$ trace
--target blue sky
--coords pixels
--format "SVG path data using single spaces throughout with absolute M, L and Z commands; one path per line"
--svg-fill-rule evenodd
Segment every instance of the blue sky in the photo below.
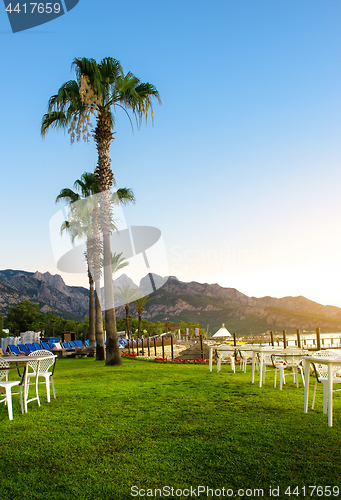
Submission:
M 143 81 L 153 83 L 161 94 L 162 106 L 155 105 L 154 127 L 150 123 L 133 132 L 123 112 L 117 111 L 115 137 L 111 148 L 112 168 L 118 185 L 134 188 L 137 204 L 124 211 L 128 225 L 153 225 L 162 231 L 170 273 L 182 280 L 215 283 L 255 296 L 303 295 L 320 303 L 341 306 L 340 225 L 341 214 L 340 199 L 341 174 L 340 23 L 341 5 L 338 0 L 273 0 L 153 1 L 146 3 L 133 0 L 128 5 L 121 2 L 81 0 L 68 14 L 29 31 L 12 34 L 4 7 L 0 8 L 2 114 L 1 127 L 1 269 L 11 268 L 62 274 L 66 284 L 86 284 L 86 276 L 62 273 L 56 267 L 49 235 L 49 221 L 61 207 L 54 205 L 55 197 L 63 187 L 71 187 L 84 171 L 92 171 L 97 163 L 94 143 L 70 145 L 69 136 L 60 131 L 50 131 L 43 141 L 40 135 L 40 124 L 49 98 L 66 81 L 75 77 L 70 65 L 74 57 L 94 57 L 97 61 L 109 55 L 119 60 L 125 72 L 131 71 Z

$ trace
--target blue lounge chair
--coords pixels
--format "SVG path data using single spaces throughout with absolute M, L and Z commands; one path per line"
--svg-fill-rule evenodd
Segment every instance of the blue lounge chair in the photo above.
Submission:
M 17 355 L 22 355 L 22 354 L 16 345 L 8 345 L 7 350 L 10 354 Z
M 31 352 L 25 344 L 18 344 L 18 347 L 20 351 L 24 354 L 28 355 Z
M 28 348 L 30 352 L 35 352 L 37 350 L 32 343 L 26 343 L 26 347 Z
M 61 342 L 62 347 L 69 350 L 75 350 L 75 348 L 70 346 L 68 342 Z
M 41 345 L 42 349 L 50 351 L 52 351 L 52 348 L 50 348 L 49 344 L 45 342 L 41 342 Z
M 37 350 L 41 350 L 42 349 L 40 344 L 38 342 L 34 342 L 33 345 L 36 349 Z
M 77 347 L 82 348 L 84 348 L 88 346 L 86 345 L 80 340 L 75 340 L 74 343 Z

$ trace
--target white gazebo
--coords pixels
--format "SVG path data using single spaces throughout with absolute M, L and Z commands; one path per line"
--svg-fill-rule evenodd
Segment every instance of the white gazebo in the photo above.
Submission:
M 224 324 L 222 324 L 222 326 L 212 337 L 212 338 L 223 337 L 230 337 L 232 336 L 228 330 L 226 328 Z

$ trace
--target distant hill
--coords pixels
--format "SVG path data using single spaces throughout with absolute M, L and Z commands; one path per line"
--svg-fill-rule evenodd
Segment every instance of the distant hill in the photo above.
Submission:
M 281 298 L 267 297 L 258 298 L 246 296 L 234 288 L 224 288 L 217 284 L 203 284 L 195 282 L 185 283 L 180 281 L 175 277 L 170 277 L 165 285 L 150 296 L 154 300 L 146 304 L 145 319 L 165 321 L 166 316 L 171 321 L 177 322 L 181 319 L 186 322 L 191 321 L 198 321 L 213 334 L 224 322 L 229 331 L 245 335 L 250 333 L 257 334 L 270 330 L 281 332 L 284 329 L 293 333 L 298 328 L 309 331 L 319 327 L 324 331 L 341 332 L 341 308 L 321 305 L 302 296 Z
M 167 279 L 153 274 L 153 280 L 156 286 L 162 286 L 151 294 L 150 276 L 146 275 L 139 284 L 140 291 L 148 292 L 153 300 L 147 303 L 143 317 L 151 321 L 172 321 L 176 323 L 180 320 L 187 322 L 199 322 L 213 334 L 224 322 L 229 331 L 239 334 L 258 334 L 269 330 L 294 332 L 298 327 L 302 330 L 313 330 L 318 326 L 324 331 L 341 332 L 341 309 L 334 306 L 323 306 L 302 296 L 277 298 L 267 296 L 262 298 L 250 297 L 233 288 L 224 288 L 217 284 L 203 284 L 195 282 L 185 283 L 172 276 Z M 0 311 L 3 316 L 7 314 L 10 306 L 14 306 L 24 300 L 29 300 L 39 305 L 41 312 L 53 312 L 67 318 L 81 319 L 88 313 L 89 289 L 66 285 L 61 276 L 38 272 L 33 273 L 19 270 L 2 270 L 0 274 Z M 127 285 L 138 288 L 126 274 L 114 281 L 114 292 L 120 286 Z M 124 305 L 116 308 L 117 317 L 125 317 Z M 136 312 L 131 305 L 131 314 Z M 115 304 L 120 304 L 117 297 Z
M 40 311 L 44 313 L 51 312 L 58 314 L 69 319 L 77 319 L 82 318 L 88 313 L 89 296 L 89 292 L 86 288 L 80 287 L 73 287 L 67 286 L 59 275 L 52 276 L 49 272 L 43 274 L 38 272 L 34 273 L 24 271 L 4 270 L 0 272 L 0 313 L 6 316 L 10 306 L 14 306 L 24 300 L 28 300 L 39 305 Z

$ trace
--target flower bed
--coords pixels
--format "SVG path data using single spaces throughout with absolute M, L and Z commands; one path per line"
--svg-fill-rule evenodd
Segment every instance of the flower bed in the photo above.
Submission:
M 179 364 L 188 363 L 194 364 L 199 363 L 208 363 L 208 360 L 200 358 L 190 359 L 183 359 L 179 360 L 179 359 L 170 360 L 161 358 L 155 358 L 154 361 L 159 362 L 157 361 L 164 362 L 171 362 Z
M 137 356 L 137 354 L 127 353 L 121 353 L 122 357 L 138 359 L 139 360 L 150 361 L 162 363 L 167 363 L 182 364 L 186 363 L 191 364 L 197 364 L 199 363 L 206 364 L 210 361 L 209 360 L 200 358 L 190 359 L 180 359 L 182 360 L 176 359 L 171 359 L 159 357 L 153 358 L 155 357 L 147 357 Z M 213 361 L 214 364 L 217 361 Z

